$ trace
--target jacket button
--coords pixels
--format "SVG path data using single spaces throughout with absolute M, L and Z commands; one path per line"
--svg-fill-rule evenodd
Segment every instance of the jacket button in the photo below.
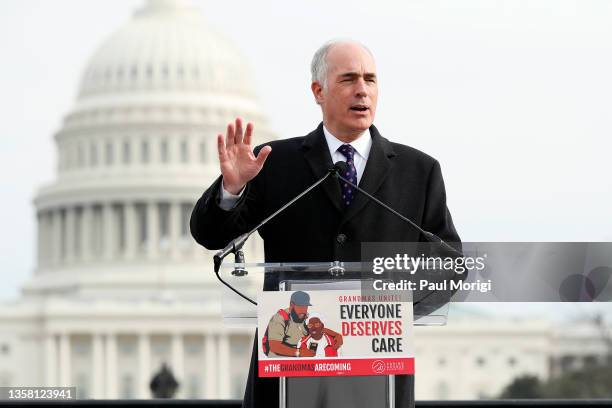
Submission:
M 344 244 L 347 240 L 347 236 L 344 234 L 338 234 L 336 238 L 336 240 L 340 245 Z

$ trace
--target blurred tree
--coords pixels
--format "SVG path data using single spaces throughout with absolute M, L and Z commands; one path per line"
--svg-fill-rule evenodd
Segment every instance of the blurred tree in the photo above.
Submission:
M 558 377 L 543 383 L 535 376 L 527 375 L 515 378 L 500 394 L 499 398 L 612 398 L 612 364 L 608 363 L 606 364 L 585 367 L 581 369 L 567 372 Z
M 612 364 L 608 364 L 589 367 L 574 371 L 568 372 L 546 383 L 544 387 L 544 398 L 612 398 Z
M 525 375 L 516 378 L 503 390 L 499 398 L 507 399 L 510 398 L 542 398 L 542 385 L 540 381 L 536 376 L 529 375 Z
M 526 375 L 516 378 L 504 389 L 498 398 L 612 398 L 612 332 L 609 325 L 602 314 L 597 314 L 593 316 L 585 316 L 584 320 L 589 319 L 598 330 L 607 350 L 601 358 L 593 364 L 586 365 L 579 369 L 568 371 L 543 383 L 536 376 Z

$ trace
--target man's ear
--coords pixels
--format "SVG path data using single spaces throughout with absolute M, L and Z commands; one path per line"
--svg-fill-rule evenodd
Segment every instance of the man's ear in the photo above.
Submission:
M 311 83 L 311 89 L 314 96 L 317 104 L 321 105 L 324 100 L 324 95 L 323 88 L 319 82 L 315 81 Z

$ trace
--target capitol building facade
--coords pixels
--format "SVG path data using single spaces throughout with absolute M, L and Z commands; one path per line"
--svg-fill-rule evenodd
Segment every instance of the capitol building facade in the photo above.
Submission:
M 250 66 L 236 47 L 209 26 L 198 9 L 182 0 L 147 0 L 131 19 L 96 50 L 83 74 L 76 102 L 54 137 L 58 153 L 57 180 L 40 188 L 33 200 L 38 229 L 36 269 L 16 302 L 0 304 L 0 386 L 76 386 L 79 398 L 150 398 L 149 382 L 166 362 L 180 384 L 177 398 L 242 398 L 252 346 L 253 328 L 225 326 L 222 316 L 222 292 L 212 270 L 212 253 L 194 243 L 189 230 L 189 217 L 196 200 L 219 174 L 215 137 L 237 116 L 255 123 L 258 141 L 276 139 L 256 98 Z M 575 326 L 561 330 L 536 322 L 494 322 L 471 315 L 454 320 L 452 311 L 448 328 L 416 328 L 417 394 L 418 399 L 453 399 L 493 397 L 516 376 L 530 373 L 544 379 L 607 354 L 605 344 L 594 331 Z M 249 262 L 263 259 L 261 240 L 251 238 L 246 247 Z
M 178 397 L 242 398 L 254 329 L 224 327 L 221 316 L 220 286 L 212 271 L 212 253 L 195 243 L 189 232 L 189 218 L 195 202 L 219 174 L 215 137 L 237 116 L 255 123 L 258 141 L 275 139 L 256 98 L 249 64 L 233 44 L 210 28 L 198 9 L 180 0 L 149 0 L 130 20 L 99 47 L 85 68 L 76 102 L 54 137 L 58 153 L 57 180 L 39 189 L 34 200 L 38 228 L 37 265 L 31 280 L 24 285 L 20 301 L 0 307 L 0 337 L 9 351 L 1 356 L 0 373 L 3 384 L 22 385 L 75 385 L 81 398 L 149 398 L 151 377 L 166 361 L 180 383 Z M 263 259 L 263 248 L 255 239 L 246 250 L 253 259 Z

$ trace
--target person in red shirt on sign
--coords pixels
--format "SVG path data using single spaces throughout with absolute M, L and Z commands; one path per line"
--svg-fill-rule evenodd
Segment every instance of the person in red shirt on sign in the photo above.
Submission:
M 328 335 L 323 332 L 324 326 L 320 316 L 312 313 L 306 321 L 309 334 L 303 337 L 298 344 L 298 348 L 301 350 L 309 349 L 315 352 L 315 357 L 338 357 L 338 350 L 333 347 L 333 339 Z

